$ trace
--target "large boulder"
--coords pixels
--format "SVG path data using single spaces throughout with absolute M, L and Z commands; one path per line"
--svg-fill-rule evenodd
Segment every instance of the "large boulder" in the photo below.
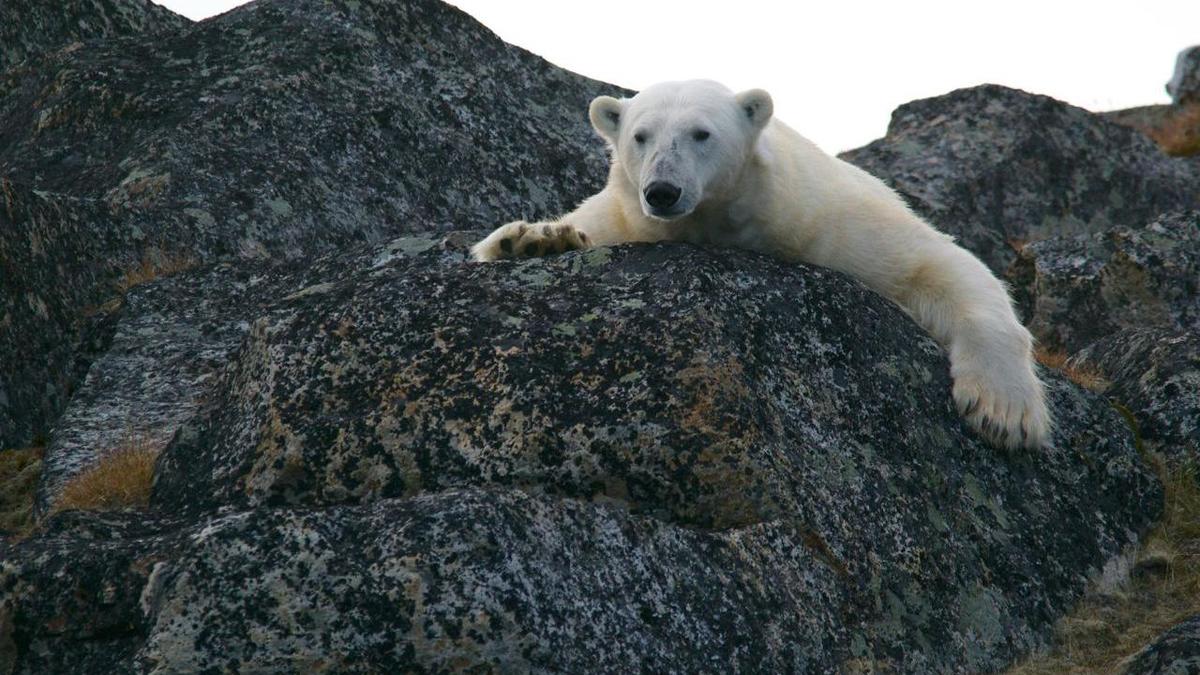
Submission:
M 1164 329 L 1144 328 L 1129 328 L 1101 340 L 1081 351 L 1075 358 L 1099 368 L 1112 384 L 1105 393 L 1128 408 L 1137 421 L 1141 438 L 1155 449 L 1179 464 L 1200 464 L 1200 333 L 1194 330 L 1182 332 Z
M 188 20 L 149 0 L 58 0 L 52 3 L 41 0 L 6 0 L 0 7 L 0 72 L 5 70 L 32 56 L 62 48 L 77 49 L 80 42 L 127 35 L 136 35 L 168 30 L 176 30 L 188 24 Z
M 918 213 L 949 233 L 996 271 L 1002 274 L 1025 243 L 1050 237 L 1093 233 L 1115 226 L 1140 227 L 1166 211 L 1200 206 L 1200 166 L 1164 155 L 1142 134 L 1055 99 L 994 85 L 984 85 L 905 104 L 893 113 L 886 137 L 840 156 L 879 177 L 900 192 Z
M 1200 331 L 1200 211 L 1168 214 L 1135 228 L 1118 227 L 1096 233 L 1050 239 L 1026 246 L 1006 274 L 1026 324 L 1044 346 L 1073 352 L 1122 328 L 1159 327 L 1185 331 Z
M 225 368 L 160 459 L 152 506 L 195 523 L 180 530 L 187 547 L 164 558 L 154 577 L 126 575 L 115 591 L 143 599 L 132 633 L 138 666 L 170 671 L 300 669 L 341 662 L 346 670 L 427 667 L 576 670 L 637 662 L 682 670 L 833 670 L 866 664 L 905 671 L 994 670 L 1041 643 L 1089 578 L 1119 569 L 1120 554 L 1159 513 L 1160 490 L 1137 456 L 1123 421 L 1104 401 L 1054 377 L 1049 394 L 1059 422 L 1054 448 L 1034 456 L 1001 454 L 972 435 L 953 410 L 945 355 L 897 307 L 840 274 L 739 252 L 714 252 L 683 245 L 623 246 L 516 263 L 469 264 L 465 237 L 412 237 L 285 271 L 264 286 L 279 289 Z M 9 594 L 16 654 L 36 642 L 72 654 L 74 637 L 24 620 L 29 594 Z M 37 535 L 9 552 L 11 589 L 45 585 L 31 559 L 47 541 Z
M 213 19 L 155 33 L 97 42 L 32 57 L 0 75 L 0 177 L 4 180 L 7 209 L 0 209 L 0 284 L 21 286 L 4 301 L 23 304 L 12 339 L 0 323 L 0 447 L 25 444 L 48 429 L 90 359 L 74 350 L 83 309 L 103 304 L 117 294 L 122 271 L 152 259 L 293 258 L 366 240 L 380 241 L 415 228 L 485 227 L 516 218 L 549 216 L 571 207 L 604 182 L 604 146 L 591 132 L 585 111 L 592 96 L 622 90 L 560 69 L 525 51 L 506 44 L 461 11 L 435 0 L 398 3 L 381 0 L 260 0 Z M 37 24 L 48 10 L 35 3 L 4 4 L 5 26 Z M 77 5 L 89 24 L 105 23 L 104 1 Z
M 106 349 L 93 360 L 56 423 L 45 452 L 37 502 L 38 511 L 45 512 L 69 480 L 91 466 L 105 454 L 134 443 L 152 447 L 166 446 L 182 423 L 193 416 L 208 384 L 247 334 L 250 324 L 270 303 L 294 290 L 289 284 L 302 283 L 286 273 L 292 265 L 249 262 L 231 263 L 223 261 L 134 287 L 108 307 L 105 325 Z

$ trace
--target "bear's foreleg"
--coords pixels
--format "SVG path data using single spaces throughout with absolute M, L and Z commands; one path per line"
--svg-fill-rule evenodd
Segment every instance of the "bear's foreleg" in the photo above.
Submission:
M 953 397 L 959 411 L 971 426 L 996 445 L 1012 449 L 1019 447 L 1037 448 L 1048 444 L 1052 421 L 1045 401 L 1043 385 L 1037 375 L 1032 350 L 1032 338 L 1016 317 L 1006 288 L 975 256 L 949 241 L 929 242 L 919 261 L 895 287 L 898 302 L 948 350 L 953 381 Z

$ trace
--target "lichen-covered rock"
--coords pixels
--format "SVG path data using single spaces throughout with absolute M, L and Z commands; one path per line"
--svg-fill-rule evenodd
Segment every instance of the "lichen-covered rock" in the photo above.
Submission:
M 1112 229 L 1091 234 L 1050 239 L 1024 247 L 1007 274 L 1026 325 L 1043 345 L 1072 352 L 1123 328 L 1156 326 L 1181 330 L 1200 330 L 1200 211 L 1167 214 L 1141 227 Z
M 0 6 L 0 71 L 5 70 L 33 55 L 62 48 L 78 49 L 78 42 L 118 36 L 152 33 L 165 30 L 176 30 L 188 24 L 188 20 L 149 0 L 57 0 L 51 3 L 40 0 L 6 0 Z
M 114 280 L 119 276 L 119 260 L 106 257 L 107 251 L 119 248 L 128 241 L 101 204 L 30 190 L 0 178 L 0 448 L 28 445 L 37 435 L 45 433 L 69 400 L 94 355 L 105 348 L 112 325 L 104 302 L 111 297 Z
M 1122 675 L 1190 675 L 1200 672 L 1200 614 L 1187 620 L 1165 632 L 1140 652 L 1129 660 Z
M 62 513 L 44 522 L 37 537 L 11 546 L 0 540 L 0 673 L 135 673 L 134 656 L 145 640 L 147 624 L 139 599 L 159 561 L 178 557 L 178 546 L 182 544 L 185 524 L 176 519 L 149 517 L 144 513 L 104 514 Z
M 1140 227 L 1166 211 L 1200 206 L 1200 166 L 1165 156 L 1142 134 L 1060 101 L 994 85 L 984 85 L 901 105 L 893 114 L 886 137 L 861 148 L 841 155 L 896 188 L 917 212 L 953 236 L 1000 274 L 1015 259 L 1015 250 L 1027 242 L 1050 237 L 1096 232 L 1113 226 Z
M 1125 405 L 1136 418 L 1141 437 L 1156 450 L 1179 463 L 1200 463 L 1200 334 L 1194 330 L 1183 332 L 1162 329 L 1130 328 L 1103 339 L 1081 351 L 1075 358 L 1099 368 L 1112 383 L 1105 393 Z
M 51 505 L 65 483 L 107 453 L 134 442 L 161 447 L 171 440 L 179 426 L 193 415 L 209 383 L 248 331 L 250 324 L 268 304 L 296 289 L 288 285 L 295 282 L 284 265 L 245 262 L 219 263 L 132 288 L 112 311 L 108 348 L 91 365 L 56 424 L 45 453 L 37 505 L 42 513 Z
M 734 639 L 755 647 L 721 653 L 719 670 L 787 669 L 863 659 L 905 671 L 995 669 L 1044 640 L 1051 622 L 1158 511 L 1159 489 L 1138 459 L 1123 421 L 1101 400 L 1055 378 L 1049 393 L 1060 422 L 1053 449 L 1034 457 L 1001 455 L 971 435 L 953 409 L 945 355 L 898 308 L 839 274 L 738 252 L 711 252 L 683 245 L 622 246 L 517 263 L 469 264 L 462 247 L 410 238 L 375 256 L 327 259 L 306 272 L 314 283 L 269 308 L 210 393 L 201 416 L 185 425 L 159 462 L 153 506 L 173 513 L 286 506 L 328 515 L 362 502 L 416 499 L 423 510 L 436 497 L 522 493 L 589 512 L 613 506 L 657 531 L 704 533 L 695 545 L 724 561 L 723 536 L 762 537 L 763 552 L 716 565 L 758 587 L 782 584 L 803 595 L 742 600 L 737 620 L 692 611 L 686 636 L 657 642 L 661 625 L 623 623 L 641 610 L 626 604 L 590 613 L 589 640 L 572 643 L 534 636 L 578 633 L 575 618 L 547 629 L 544 617 L 577 616 L 570 595 L 522 595 L 507 608 L 520 626 L 495 633 L 458 626 L 467 617 L 494 616 L 485 590 L 491 582 L 471 581 L 436 613 L 456 622 L 441 642 L 414 641 L 421 663 L 423 645 L 471 645 L 469 664 L 512 652 L 512 644 L 545 644 L 523 656 L 544 669 L 605 662 L 612 645 L 651 644 L 640 656 L 648 663 L 691 663 L 693 644 Z M 283 657 L 244 642 L 260 629 L 232 615 L 206 632 L 226 636 L 183 660 L 185 670 L 221 653 L 260 654 L 237 666 L 250 669 Z M 475 514 L 422 518 L 479 522 L 469 541 L 499 545 L 530 528 L 488 518 L 482 505 Z M 246 562 L 207 562 L 204 570 L 245 569 L 273 578 L 264 551 L 241 551 Z M 234 576 L 206 590 L 185 586 L 187 596 L 225 597 L 243 575 Z M 553 535 L 555 516 L 534 528 L 533 540 L 595 539 L 582 534 Z M 521 561 L 522 579 L 554 578 L 555 571 Z M 187 600 L 169 625 L 190 632 L 186 608 L 214 600 Z M 609 569 L 654 568 L 660 564 L 617 556 Z M 692 586 L 713 585 L 704 575 L 675 583 L 682 605 Z M 787 566 L 759 554 L 806 550 Z M 645 595 L 620 583 L 604 592 L 624 599 Z M 321 551 L 356 550 L 337 535 Z M 406 519 L 391 515 L 366 529 L 379 530 Z M 296 602 L 317 608 L 330 603 L 319 595 Z M 429 534 L 431 542 L 456 541 L 455 536 Z M 419 612 L 434 611 L 429 590 Z M 307 584 L 290 580 L 288 596 Z
M 593 95 L 621 90 L 560 69 L 496 37 L 465 14 L 437 0 L 398 3 L 382 0 L 260 0 L 210 20 L 156 33 L 99 41 L 30 58 L 0 75 L 0 179 L 4 180 L 7 209 L 0 209 L 0 283 L 9 288 L 0 301 L 16 305 L 12 339 L 0 322 L 0 447 L 23 445 L 47 430 L 90 360 L 76 350 L 82 308 L 100 306 L 114 296 L 121 269 L 158 255 L 189 256 L 202 263 L 229 256 L 297 258 L 367 240 L 377 242 L 413 229 L 446 229 L 558 214 L 597 189 L 605 177 L 604 149 L 587 124 L 586 108 Z M 38 25 L 48 6 L 23 1 L 3 4 L 4 27 Z M 107 0 L 76 4 L 80 12 L 104 12 Z M 82 18 L 89 25 L 108 25 L 103 13 Z
M 1171 95 L 1174 103 L 1178 105 L 1189 103 L 1200 103 L 1200 46 L 1195 46 L 1183 50 L 1179 53 L 1171 80 L 1166 85 L 1167 92 Z
M 397 3 L 386 0 L 262 0 L 168 34 L 96 44 L 32 61 L 0 77 L 0 174 L 41 189 L 106 200 L 128 228 L 139 228 L 149 241 L 164 240 L 208 254 L 265 253 L 291 256 L 410 231 L 416 222 L 424 229 L 490 225 L 520 216 L 550 216 L 571 207 L 601 184 L 606 173 L 603 147 L 586 122 L 590 98 L 619 89 L 566 71 L 504 42 L 461 11 L 436 0 Z

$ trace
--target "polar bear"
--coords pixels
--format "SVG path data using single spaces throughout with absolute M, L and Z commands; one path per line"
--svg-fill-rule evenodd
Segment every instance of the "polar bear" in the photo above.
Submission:
M 471 248 L 478 261 L 530 256 L 622 242 L 683 241 L 712 246 L 749 249 L 789 261 L 801 261 L 846 272 L 899 305 L 949 351 L 954 401 L 970 425 L 995 445 L 1008 448 L 1045 446 L 1050 441 L 1051 419 L 1033 358 L 1031 336 L 1016 318 L 1006 288 L 980 260 L 913 213 L 895 192 L 867 172 L 829 155 L 773 116 L 773 99 L 761 88 L 738 93 L 710 80 L 655 84 L 627 100 L 601 96 L 590 104 L 590 122 L 610 147 L 611 161 L 607 185 L 572 212 L 553 221 L 530 224 L 520 221 L 503 225 Z

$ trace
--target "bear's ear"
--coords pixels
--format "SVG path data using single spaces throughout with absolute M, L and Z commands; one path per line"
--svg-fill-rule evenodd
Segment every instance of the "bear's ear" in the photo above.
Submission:
M 599 96 L 592 101 L 589 108 L 589 115 L 592 125 L 601 136 L 614 145 L 617 141 L 624 105 L 622 101 L 609 96 Z
M 737 94 L 736 99 L 738 104 L 752 125 L 759 129 L 763 128 L 770 119 L 773 113 L 773 102 L 769 93 L 761 89 L 752 89 Z

